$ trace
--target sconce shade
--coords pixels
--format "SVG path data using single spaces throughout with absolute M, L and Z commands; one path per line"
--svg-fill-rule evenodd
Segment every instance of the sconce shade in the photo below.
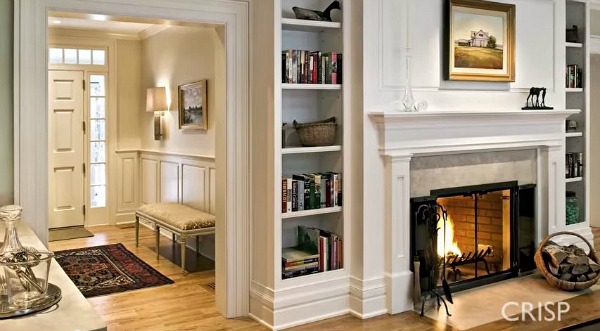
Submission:
M 165 87 L 154 87 L 152 88 L 148 88 L 147 90 L 146 111 L 149 112 L 159 111 L 163 111 L 167 110 L 166 97 L 166 91 Z

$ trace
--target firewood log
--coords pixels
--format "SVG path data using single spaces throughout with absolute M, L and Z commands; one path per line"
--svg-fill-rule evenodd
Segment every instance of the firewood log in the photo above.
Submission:
M 598 272 L 596 271 L 600 270 L 600 265 L 599 265 L 594 261 L 590 258 L 588 258 L 588 261 L 590 268 L 593 272 Z
M 570 256 L 565 251 L 564 252 L 560 246 L 550 246 L 546 245 L 543 249 L 546 254 L 550 257 L 551 262 L 554 267 L 558 268 L 561 263 Z
M 585 265 L 589 266 L 588 257 L 584 256 L 569 256 L 567 259 L 567 263 L 570 263 L 576 265 Z
M 569 273 L 574 265 L 566 263 L 561 263 L 560 266 L 560 273 L 562 274 Z
M 589 272 L 590 270 L 589 265 L 579 264 L 575 265 L 574 264 L 572 271 L 570 272 L 574 275 L 581 275 Z

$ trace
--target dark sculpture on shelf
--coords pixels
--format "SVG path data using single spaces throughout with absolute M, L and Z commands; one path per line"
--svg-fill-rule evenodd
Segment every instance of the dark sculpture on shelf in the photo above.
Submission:
M 544 87 L 531 87 L 530 92 L 527 98 L 525 107 L 522 107 L 523 110 L 536 110 L 553 109 L 553 107 L 549 107 L 545 105 L 545 98 L 547 89 Z M 540 100 L 540 94 L 541 96 L 541 103 Z M 531 105 L 530 102 L 530 98 L 531 100 Z M 534 100 L 535 97 L 535 102 Z
M 303 8 L 297 7 L 296 6 L 291 9 L 295 12 L 296 19 L 321 21 L 325 21 L 332 22 L 331 15 L 331 10 L 336 9 L 341 10 L 340 2 L 338 0 L 334 0 L 324 11 L 320 11 Z

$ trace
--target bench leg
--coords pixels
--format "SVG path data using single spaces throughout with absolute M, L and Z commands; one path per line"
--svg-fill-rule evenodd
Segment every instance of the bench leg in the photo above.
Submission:
M 139 243 L 139 218 L 136 214 L 135 221 L 135 231 L 136 247 L 138 247 Z
M 196 255 L 200 254 L 199 253 L 199 236 L 196 236 Z
M 156 254 L 157 260 L 159 260 L 159 256 L 160 240 L 160 227 L 157 225 L 155 225 L 155 234 Z
M 182 273 L 185 274 L 186 274 L 185 267 L 186 247 L 186 237 L 182 235 L 180 235 L 181 259 L 181 263 Z

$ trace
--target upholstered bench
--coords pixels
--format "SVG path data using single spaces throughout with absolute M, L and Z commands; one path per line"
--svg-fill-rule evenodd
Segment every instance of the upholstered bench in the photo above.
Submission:
M 136 212 L 136 220 L 135 224 L 136 238 L 136 247 L 138 246 L 139 238 L 139 222 L 140 218 L 154 223 L 156 234 L 156 245 L 157 259 L 159 258 L 160 236 L 160 227 L 165 228 L 172 232 L 175 241 L 175 235 L 180 236 L 178 241 L 181 246 L 181 262 L 182 272 L 185 273 L 185 261 L 186 239 L 191 236 L 196 236 L 196 249 L 198 253 L 199 236 L 209 234 L 215 233 L 215 216 L 192 208 L 181 204 L 171 203 L 156 203 L 154 204 L 147 204 L 139 208 Z

